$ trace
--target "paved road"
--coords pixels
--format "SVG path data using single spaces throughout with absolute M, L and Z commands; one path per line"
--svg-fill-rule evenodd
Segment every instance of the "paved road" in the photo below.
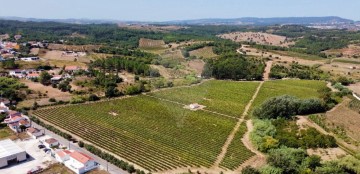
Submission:
M 71 141 L 69 145 L 69 141 L 62 137 L 50 131 L 39 125 L 34 122 L 32 122 L 32 127 L 38 128 L 40 130 L 45 130 L 45 134 L 50 136 L 56 139 L 62 144 L 65 146 L 70 147 L 71 150 L 75 150 L 86 154 L 93 158 L 102 166 L 104 170 L 109 170 L 107 171 L 111 174 L 130 174 L 126 171 L 122 170 L 122 169 L 111 164 L 97 156 L 91 153 L 85 149 L 78 146 L 77 143 L 72 143 Z

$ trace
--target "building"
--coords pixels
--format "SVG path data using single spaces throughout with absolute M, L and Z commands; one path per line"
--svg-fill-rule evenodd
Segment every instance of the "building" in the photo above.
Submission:
M 71 73 L 76 72 L 82 70 L 83 70 L 83 68 L 78 66 L 67 66 L 64 68 L 65 72 Z
M 55 75 L 51 78 L 51 82 L 54 84 L 55 84 L 59 83 L 62 79 L 62 75 Z
M 26 77 L 26 79 L 30 80 L 34 79 L 38 79 L 40 76 L 40 74 L 36 73 L 30 73 L 32 74 L 28 74 Z
M 39 61 L 40 60 L 39 57 L 27 57 L 23 58 L 20 58 L 21 61 L 31 62 L 32 61 Z
M 10 76 L 21 78 L 25 77 L 25 75 L 23 71 L 21 70 L 17 70 L 19 69 L 15 70 L 10 70 L 9 73 Z
M 0 168 L 4 167 L 8 165 L 24 161 L 27 159 L 25 150 L 22 149 L 18 146 L 12 141 L 9 139 L 4 140 L 0 141 Z
M 43 143 L 47 148 L 56 147 L 54 146 L 59 146 L 60 145 L 58 141 L 59 140 L 57 140 L 53 138 L 48 138 L 50 139 L 46 139 Z
M 27 134 L 34 138 L 34 139 L 38 139 L 37 138 L 44 135 L 44 133 L 38 129 L 36 128 L 31 127 L 27 129 Z
M 9 109 L 5 104 L 6 103 L 0 102 L 0 114 L 2 113 L 6 113 L 10 110 Z
M 82 174 L 94 169 L 96 169 L 99 165 L 93 158 L 83 153 L 76 151 L 64 150 L 60 150 L 55 153 L 55 156 L 56 160 L 62 163 L 71 170 L 75 172 L 77 174 Z

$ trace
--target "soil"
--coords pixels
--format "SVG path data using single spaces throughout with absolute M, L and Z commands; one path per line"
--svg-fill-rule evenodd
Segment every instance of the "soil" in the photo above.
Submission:
M 324 148 L 320 148 L 318 149 L 307 149 L 307 153 L 310 155 L 316 155 L 320 156 L 323 161 L 327 161 L 336 160 L 348 154 L 343 150 L 340 148 L 330 148 L 322 149 Z

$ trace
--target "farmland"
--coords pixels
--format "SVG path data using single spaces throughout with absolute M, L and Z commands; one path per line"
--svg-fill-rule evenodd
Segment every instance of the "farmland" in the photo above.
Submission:
M 207 81 L 202 84 L 197 86 L 191 87 L 178 88 L 170 90 L 165 90 L 158 92 L 150 93 L 150 95 L 169 100 L 179 102 L 185 104 L 198 103 L 206 106 L 206 109 L 233 116 L 238 117 L 243 113 L 245 106 L 250 100 L 256 89 L 259 84 L 258 82 L 243 82 L 221 81 Z
M 301 80 L 280 80 L 276 81 L 271 81 L 265 82 L 260 91 L 258 96 L 255 100 L 253 104 L 253 108 L 254 108 L 262 104 L 266 99 L 282 95 L 290 95 L 301 98 L 317 98 L 318 96 L 318 89 L 319 89 L 326 86 L 325 82 L 321 81 Z
M 151 171 L 160 171 L 177 167 L 194 166 L 199 166 L 210 167 L 220 152 L 221 148 L 230 132 L 233 128 L 236 120 L 207 112 L 201 111 L 194 112 L 189 110 L 183 109 L 181 105 L 166 102 L 147 96 L 139 96 L 123 99 L 83 105 L 75 105 L 34 111 L 34 115 L 50 122 L 92 143 L 147 169 Z
M 165 42 L 162 40 L 156 40 L 141 38 L 139 41 L 139 47 L 142 48 L 163 48 L 165 46 Z
M 220 165 L 221 166 L 222 166 L 229 169 L 234 170 L 251 157 L 255 155 L 254 153 L 247 149 L 244 145 L 241 140 L 247 129 L 245 123 L 242 123 L 239 130 L 236 134 L 232 142 L 229 147 L 224 159 Z
M 190 56 L 196 56 L 198 58 L 213 58 L 218 56 L 213 52 L 213 51 L 212 47 L 203 47 L 205 48 L 201 48 L 196 50 L 190 51 Z
M 254 42 L 260 44 L 272 45 L 279 46 L 288 46 L 294 44 L 294 42 L 288 41 L 288 39 L 286 37 L 282 36 L 265 33 L 255 32 L 232 32 L 234 33 L 230 33 L 219 35 L 220 38 L 229 39 L 236 42 Z

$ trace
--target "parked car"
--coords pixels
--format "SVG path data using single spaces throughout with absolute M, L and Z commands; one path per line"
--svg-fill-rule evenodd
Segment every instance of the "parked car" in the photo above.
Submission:
M 37 148 L 41 149 L 45 148 L 45 145 L 41 145 L 43 144 L 37 146 L 39 147 Z
M 45 148 L 42 150 L 46 153 L 51 150 L 46 148 Z
M 34 168 L 33 168 L 26 173 L 29 174 L 35 174 L 39 173 L 44 169 L 42 167 L 38 166 Z

